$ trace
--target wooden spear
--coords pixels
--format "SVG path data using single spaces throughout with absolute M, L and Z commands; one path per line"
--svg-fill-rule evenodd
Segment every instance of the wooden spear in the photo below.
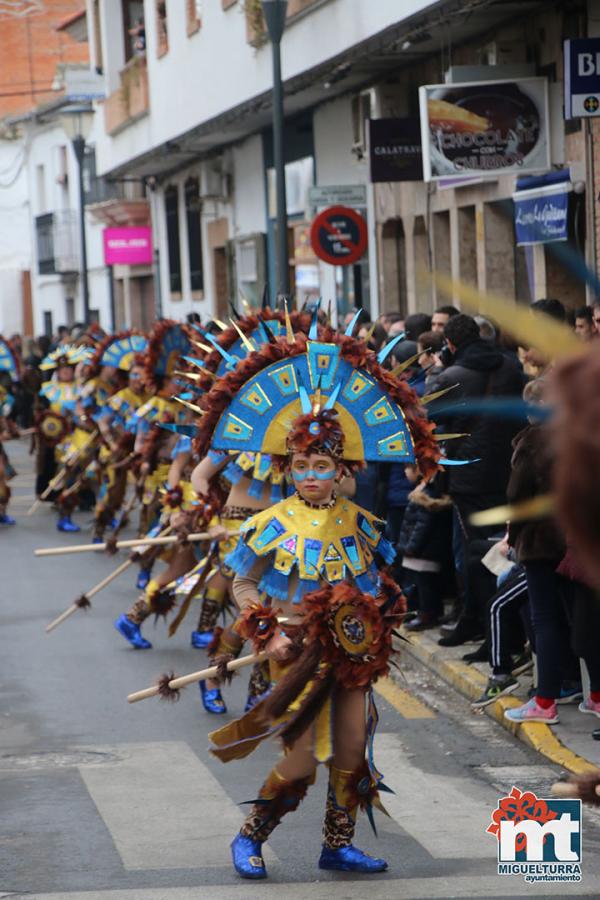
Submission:
M 49 633 L 65 621 L 79 609 L 87 609 L 91 606 L 90 599 L 102 590 L 132 565 L 139 561 L 140 553 L 134 553 L 111 573 L 91 589 L 82 595 L 54 620 L 46 626 L 46 633 Z M 161 536 L 165 536 L 171 531 L 171 527 L 169 526 L 161 532 Z
M 175 699 L 169 692 L 177 692 L 182 688 L 190 684 L 203 680 L 213 678 L 221 673 L 222 669 L 217 664 L 208 668 L 179 677 L 165 675 L 160 678 L 156 685 L 130 694 L 126 697 L 129 703 L 134 703 L 152 697 L 160 695 L 166 698 Z M 264 661 L 267 657 L 266 651 L 260 653 L 247 656 L 229 662 L 226 667 L 226 672 L 234 672 L 242 668 Z
M 68 457 L 59 472 L 52 478 L 43 492 L 35 501 L 28 511 L 27 516 L 32 515 L 42 503 L 53 491 L 58 489 L 61 485 L 68 472 L 68 467 L 75 463 L 81 455 L 91 444 L 98 437 L 99 431 L 94 431 L 79 449 Z
M 175 535 L 166 536 L 162 535 L 154 538 L 145 537 L 118 541 L 112 544 L 103 543 L 45 548 L 34 549 L 34 555 L 40 557 L 98 551 L 103 551 L 108 547 L 112 549 L 128 549 L 143 546 L 148 547 L 170 545 L 178 542 L 180 538 Z M 207 532 L 191 533 L 184 539 L 188 542 L 193 543 L 211 539 L 211 534 Z M 228 537 L 236 536 L 239 532 L 227 532 Z

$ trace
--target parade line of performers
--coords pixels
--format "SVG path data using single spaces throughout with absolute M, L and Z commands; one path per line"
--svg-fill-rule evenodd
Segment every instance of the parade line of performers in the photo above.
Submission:
M 60 532 L 79 532 L 72 516 L 75 508 L 94 510 L 93 541 L 112 551 L 126 523 L 136 524 L 140 536 L 175 535 L 170 545 L 149 543 L 135 551 L 140 597 L 114 622 L 118 633 L 136 650 L 152 650 L 141 629 L 149 615 L 169 617 L 169 636 L 174 635 L 188 611 L 195 616 L 190 642 L 217 664 L 216 678 L 200 682 L 201 703 L 210 716 L 226 713 L 227 667 L 248 642 L 254 652 L 244 715 L 211 733 L 212 752 L 224 762 L 245 757 L 269 737 L 279 737 L 286 753 L 256 790 L 249 813 L 232 844 L 233 865 L 240 877 L 265 878 L 262 846 L 284 815 L 295 810 L 312 784 L 319 762 L 329 767 L 320 868 L 361 873 L 383 872 L 388 865 L 352 845 L 358 809 L 365 810 L 371 822 L 386 787 L 375 763 L 373 746 L 378 717 L 371 685 L 388 671 L 393 652 L 392 639 L 405 611 L 404 597 L 388 571 L 396 552 L 382 534 L 384 523 L 352 501 L 356 472 L 367 462 L 397 462 L 415 465 L 426 482 L 438 478 L 449 461 L 420 400 L 399 366 L 392 370 L 390 353 L 401 335 L 377 354 L 355 337 L 356 319 L 343 334 L 331 328 L 325 313 L 262 309 L 211 331 L 166 320 L 158 322 L 148 336 L 131 331 L 56 349 L 41 364 L 48 377 L 41 389 L 34 432 L 38 500 L 53 503 Z M 0 522 L 8 523 L 10 465 L 0 445 Z M 0 363 L 8 383 L 19 376 L 10 348 L 2 341 Z M 0 437 L 5 441 L 15 433 L 5 414 L 0 421 Z M 174 693 L 164 682 L 162 693 Z

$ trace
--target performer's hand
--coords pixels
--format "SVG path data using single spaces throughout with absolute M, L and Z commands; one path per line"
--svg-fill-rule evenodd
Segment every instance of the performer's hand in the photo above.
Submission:
M 211 540 L 221 541 L 228 539 L 228 530 L 224 526 L 220 525 L 216 525 L 211 527 L 208 531 L 209 536 Z
M 279 662 L 284 662 L 288 659 L 292 645 L 292 641 L 285 635 L 278 631 L 265 646 L 265 650 L 269 659 Z
M 150 470 L 150 464 L 147 462 L 142 462 L 140 468 L 140 473 L 142 476 L 146 476 L 149 474 Z

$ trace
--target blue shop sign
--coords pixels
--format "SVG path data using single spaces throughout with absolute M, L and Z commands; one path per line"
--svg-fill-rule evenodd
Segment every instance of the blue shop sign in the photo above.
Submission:
M 600 38 L 571 39 L 564 42 L 564 75 L 565 97 L 565 119 L 600 116 Z
M 515 209 L 515 227 L 518 246 L 523 246 L 568 240 L 569 193 L 573 190 L 570 180 L 563 181 L 556 183 L 540 184 L 519 190 L 513 194 Z

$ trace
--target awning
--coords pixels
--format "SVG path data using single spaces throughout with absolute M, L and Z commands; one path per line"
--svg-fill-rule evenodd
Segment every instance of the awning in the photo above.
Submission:
M 562 169 L 539 176 L 525 177 L 517 180 L 517 189 L 512 196 L 515 208 L 515 223 L 517 246 L 527 246 L 568 240 L 568 202 L 569 194 L 573 189 L 569 169 Z

